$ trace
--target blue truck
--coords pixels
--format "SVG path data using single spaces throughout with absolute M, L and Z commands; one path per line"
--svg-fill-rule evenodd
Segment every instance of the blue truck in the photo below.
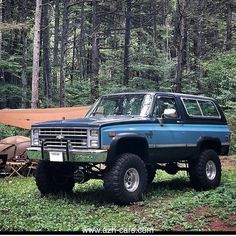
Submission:
M 117 202 L 127 204 L 141 200 L 147 187 L 154 179 L 157 169 L 165 170 L 169 174 L 176 174 L 179 170 L 188 172 L 192 186 L 197 190 L 207 190 L 219 186 L 221 179 L 221 164 L 219 155 L 227 155 L 229 151 L 230 139 L 230 132 L 223 111 L 215 100 L 207 97 L 184 94 L 156 92 L 139 92 L 135 93 L 120 93 L 101 96 L 82 119 L 76 119 L 45 122 L 34 124 L 31 131 L 31 146 L 27 152 L 30 159 L 39 160 L 35 178 L 38 189 L 42 195 L 72 192 L 75 183 L 83 183 L 91 179 L 103 179 L 105 191 Z

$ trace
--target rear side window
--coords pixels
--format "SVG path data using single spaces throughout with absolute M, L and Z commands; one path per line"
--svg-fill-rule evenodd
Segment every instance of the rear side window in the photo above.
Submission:
M 219 117 L 219 115 L 218 111 L 215 106 L 213 102 L 209 101 L 199 101 L 199 104 L 201 108 L 203 115 L 203 116 L 212 117 Z
M 184 99 L 183 102 L 184 100 L 185 107 L 187 111 L 187 113 L 191 116 L 202 116 L 202 114 L 199 106 L 196 100 L 190 100 Z
M 220 118 L 220 115 L 215 105 L 212 101 L 199 99 L 188 99 L 184 98 L 183 100 L 182 98 L 183 103 L 188 115 L 192 117 L 213 118 Z

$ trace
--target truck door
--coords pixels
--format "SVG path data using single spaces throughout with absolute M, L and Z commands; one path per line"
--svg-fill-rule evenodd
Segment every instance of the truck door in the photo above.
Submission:
M 178 107 L 176 98 L 171 96 L 158 96 L 156 99 L 154 109 L 154 117 L 156 118 L 156 122 L 153 126 L 153 136 L 152 143 L 149 144 L 150 150 L 150 160 L 157 162 L 170 162 L 178 160 L 182 157 L 185 158 L 186 156 L 186 145 L 184 136 L 183 123 L 182 121 L 179 107 Z

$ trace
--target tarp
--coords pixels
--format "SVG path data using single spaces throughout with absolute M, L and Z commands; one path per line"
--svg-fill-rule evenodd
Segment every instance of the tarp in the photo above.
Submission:
M 30 138 L 22 136 L 13 136 L 4 139 L 0 141 L 0 155 L 7 155 L 7 159 L 8 161 L 17 157 L 22 158 L 26 158 L 26 150 L 29 146 L 30 148 Z
M 65 119 L 74 119 L 84 117 L 84 116 L 87 112 L 89 110 L 89 106 L 84 106 L 82 107 L 70 107 L 56 108 L 34 109 L 8 109 L 0 110 L 0 123 L 22 128 L 26 129 L 30 129 L 32 124 L 35 123 L 46 121 L 58 120 Z

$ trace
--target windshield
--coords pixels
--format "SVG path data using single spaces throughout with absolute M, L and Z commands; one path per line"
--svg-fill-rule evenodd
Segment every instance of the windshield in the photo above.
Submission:
M 120 116 L 145 116 L 149 115 L 151 108 L 152 100 L 152 96 L 149 94 L 126 94 L 122 95 L 117 95 L 105 96 L 100 99 L 95 105 L 93 109 L 89 112 L 87 116 L 90 117 L 92 116 L 95 117 Z

